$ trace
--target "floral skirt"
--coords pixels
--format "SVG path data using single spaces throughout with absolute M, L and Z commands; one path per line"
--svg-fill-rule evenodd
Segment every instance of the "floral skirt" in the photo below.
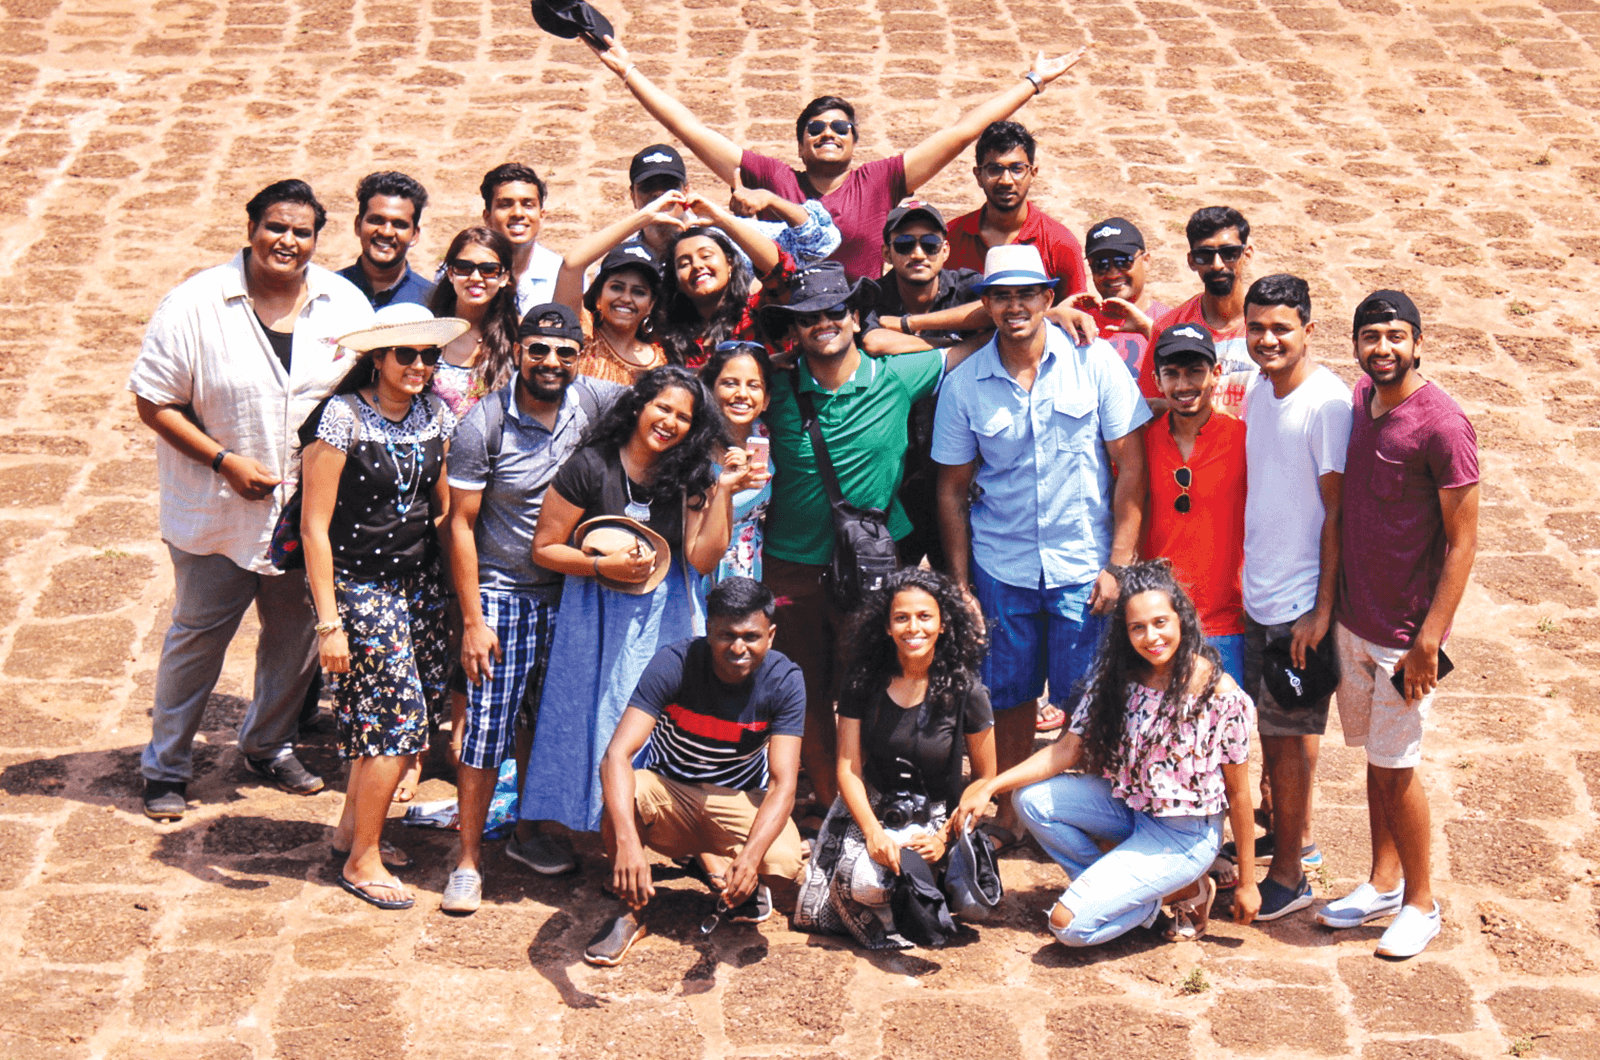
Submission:
M 396 577 L 367 581 L 335 576 L 335 591 L 350 647 L 350 672 L 339 675 L 335 699 L 341 754 L 346 758 L 412 754 L 427 749 L 429 716 L 442 710 L 449 676 L 445 593 L 439 581 L 424 569 Z

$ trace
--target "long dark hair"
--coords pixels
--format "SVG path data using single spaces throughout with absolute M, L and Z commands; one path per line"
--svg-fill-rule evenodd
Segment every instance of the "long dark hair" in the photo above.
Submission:
M 496 254 L 509 280 L 489 302 L 481 326 L 484 356 L 474 370 L 489 392 L 506 385 L 515 369 L 517 358 L 516 344 L 519 320 L 517 313 L 513 247 L 505 236 L 486 227 L 474 226 L 461 231 L 451 242 L 444 257 L 445 262 L 453 261 L 467 245 L 480 246 Z M 429 307 L 436 317 L 455 316 L 458 299 L 447 269 L 446 274 L 433 293 Z
M 607 280 L 620 273 L 632 271 L 642 276 L 651 290 L 652 304 L 650 312 L 639 319 L 635 334 L 640 341 L 653 342 L 660 329 L 663 313 L 663 279 L 652 267 L 641 263 L 618 267 L 598 273 L 582 297 L 582 305 L 590 314 L 594 329 L 598 333 L 601 318 L 598 303 L 599 296 Z
M 1179 620 L 1180 639 L 1173 658 L 1169 681 L 1162 698 L 1161 717 L 1149 747 L 1164 746 L 1182 723 L 1193 720 L 1213 694 L 1223 672 L 1219 654 L 1205 641 L 1196 607 L 1174 577 L 1168 560 L 1158 559 L 1122 568 L 1117 601 L 1108 619 L 1101 645 L 1085 694 L 1090 706 L 1084 735 L 1084 770 L 1092 775 L 1129 766 L 1138 770 L 1142 763 L 1128 761 L 1125 723 L 1129 681 L 1149 667 L 1128 638 L 1126 622 L 1127 600 L 1142 593 L 1155 592 L 1166 594 Z M 1201 691 L 1192 697 L 1188 695 L 1200 657 L 1211 663 Z
M 750 275 L 730 238 L 719 229 L 704 225 L 690 227 L 677 235 L 665 264 L 672 282 L 663 284 L 665 292 L 665 319 L 660 342 L 669 359 L 676 365 L 699 359 L 702 344 L 708 349 L 732 337 L 741 319 L 750 291 Z M 708 321 L 702 319 L 692 299 L 678 287 L 676 276 L 676 248 L 682 241 L 695 237 L 709 237 L 722 251 L 728 263 L 729 278 L 716 311 Z
M 935 645 L 927 695 L 930 717 L 952 716 L 962 708 L 988 647 L 984 628 L 952 581 L 938 572 L 910 566 L 891 575 L 883 589 L 869 594 L 851 619 L 851 654 L 842 693 L 857 703 L 872 704 L 899 672 L 897 649 L 887 630 L 895 594 L 917 588 L 934 598 L 940 610 L 942 628 Z
M 638 379 L 584 435 L 583 445 L 597 447 L 609 454 L 617 454 L 634 435 L 642 409 L 666 388 L 678 388 L 690 393 L 694 406 L 689 431 L 682 440 L 662 454 L 656 463 L 649 494 L 654 501 L 685 496 L 696 511 L 705 503 L 705 495 L 715 480 L 713 452 L 730 444 L 722 419 L 711 393 L 693 372 L 680 366 L 668 365 L 648 371 Z

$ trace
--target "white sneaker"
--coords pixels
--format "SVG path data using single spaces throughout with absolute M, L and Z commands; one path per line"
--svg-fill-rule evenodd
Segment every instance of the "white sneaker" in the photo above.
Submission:
M 1441 929 L 1440 907 L 1435 900 L 1431 913 L 1424 913 L 1409 905 L 1403 906 L 1393 922 L 1384 932 L 1375 951 L 1378 956 L 1408 958 L 1420 954 L 1439 933 Z
M 1370 882 L 1364 882 L 1348 895 L 1330 902 L 1315 914 L 1316 921 L 1324 926 L 1335 929 L 1344 929 L 1357 927 L 1377 919 L 1396 914 L 1403 904 L 1404 881 L 1392 891 L 1380 894 Z

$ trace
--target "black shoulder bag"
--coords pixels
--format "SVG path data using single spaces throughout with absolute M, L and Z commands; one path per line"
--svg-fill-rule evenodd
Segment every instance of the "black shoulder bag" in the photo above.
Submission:
M 854 611 L 866 593 L 882 588 L 890 575 L 899 567 L 896 545 L 887 527 L 887 515 L 883 510 L 859 508 L 844 499 L 810 393 L 800 391 L 796 372 L 790 376 L 829 501 L 834 529 L 834 547 L 825 579 L 835 605 L 843 611 Z

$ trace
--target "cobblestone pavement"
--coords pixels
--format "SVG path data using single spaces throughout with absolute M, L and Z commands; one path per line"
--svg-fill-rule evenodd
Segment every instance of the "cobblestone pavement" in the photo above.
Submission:
M 577 954 L 608 908 L 596 857 L 573 879 L 539 881 L 494 853 L 482 912 L 456 921 L 435 911 L 451 848 L 442 836 L 405 833 L 419 908 L 397 916 L 362 907 L 334 887 L 324 860 L 340 794 L 296 800 L 244 779 L 231 739 L 249 685 L 247 637 L 235 649 L 199 747 L 198 810 L 178 826 L 156 826 L 137 813 L 137 763 L 172 586 L 158 531 L 152 444 L 122 386 L 146 319 L 165 290 L 242 243 L 244 199 L 272 178 L 306 176 L 335 210 L 318 259 L 335 267 L 353 259 L 351 188 L 365 171 L 402 167 L 435 195 L 418 255 L 430 266 L 453 231 L 475 218 L 477 177 L 508 156 L 534 162 L 553 182 L 547 242 L 559 248 L 621 207 L 627 157 L 658 130 L 581 48 L 537 34 L 521 2 L 321 0 L 0 0 L 0 750 L 0 1056 L 153 1058 L 838 1057 L 1599 1057 L 1600 653 L 1600 387 L 1592 292 L 1599 277 L 1600 2 L 1432 3 L 1389 0 L 1012 0 L 963 6 L 938 0 L 669 0 L 608 6 L 642 67 L 735 138 L 789 157 L 791 120 L 803 98 L 834 91 L 861 104 L 864 158 L 907 146 L 1020 73 L 1032 52 L 1096 41 L 1092 59 L 1021 113 L 1044 144 L 1035 198 L 1075 228 L 1115 212 L 1137 219 L 1152 239 L 1157 290 L 1170 303 L 1196 286 L 1181 266 L 1182 220 L 1200 204 L 1233 202 L 1254 220 L 1258 270 L 1307 275 L 1324 318 L 1315 351 L 1351 379 L 1345 323 L 1356 298 L 1377 285 L 1407 288 L 1428 318 L 1427 368 L 1473 415 L 1484 451 L 1483 549 L 1451 648 L 1461 667 L 1438 702 L 1426 760 L 1446 932 L 1420 959 L 1395 965 L 1370 957 L 1378 927 L 1331 935 L 1300 915 L 1257 929 L 1218 923 L 1206 941 L 1166 946 L 1132 938 L 1093 952 L 1066 952 L 1041 930 L 1040 912 L 1062 880 L 1052 864 L 1009 859 L 1006 917 L 956 949 L 870 957 L 769 924 L 695 937 L 706 901 L 691 882 L 667 880 L 651 936 L 618 970 L 587 969 Z M 1340 893 L 1366 870 L 1361 759 L 1331 739 L 1322 760 L 1317 833 L 1328 858 L 1318 897 Z M 958 211 L 978 199 L 963 159 L 926 191 Z M 333 752 L 322 743 L 306 758 L 332 776 Z

